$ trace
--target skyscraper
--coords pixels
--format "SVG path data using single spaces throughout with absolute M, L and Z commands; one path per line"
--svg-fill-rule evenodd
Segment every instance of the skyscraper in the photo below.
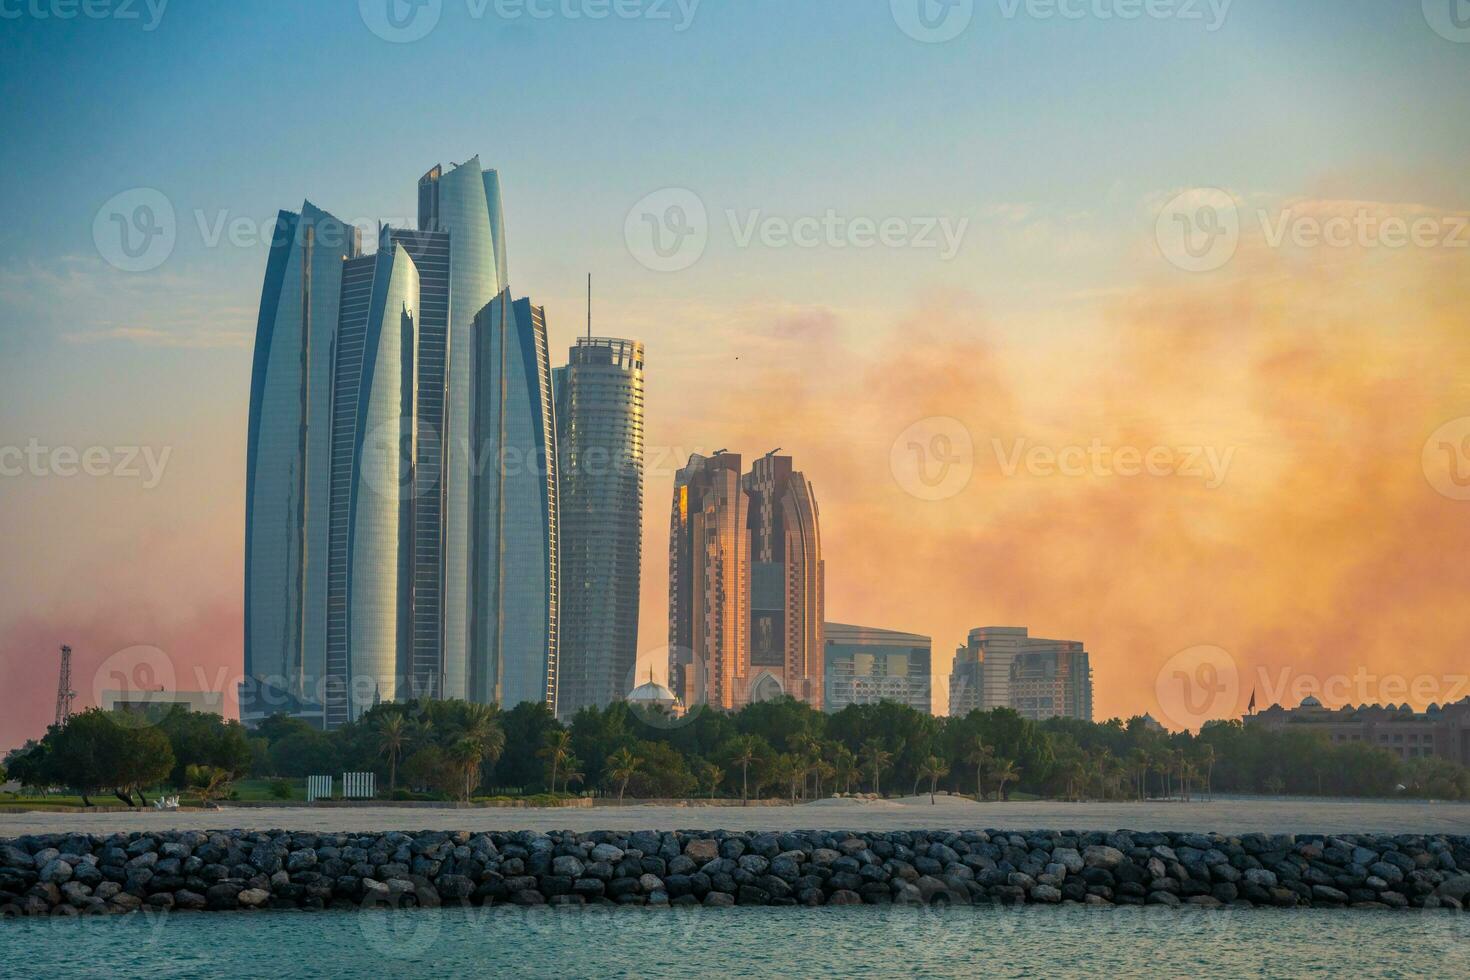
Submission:
M 643 346 L 638 341 L 585 337 L 570 350 L 568 365 L 557 370 L 555 386 L 558 435 L 561 601 L 558 713 L 567 720 L 584 706 L 606 706 L 631 691 L 637 654 L 643 494 Z
M 743 478 L 738 455 L 694 456 L 676 476 L 671 521 L 670 554 L 670 675 L 674 691 L 689 705 L 704 703 L 730 710 L 785 694 L 822 707 L 824 575 L 817 505 L 810 485 L 787 457 L 768 454 L 757 461 Z
M 741 457 L 737 454 L 719 453 L 709 458 L 694 454 L 675 477 L 670 527 L 669 564 L 669 686 L 687 708 L 700 704 L 732 710 L 737 704 L 736 678 L 748 659 L 748 596 L 750 584 L 747 519 L 748 499 L 741 486 Z
M 817 508 L 814 492 L 802 473 L 793 470 L 791 457 L 776 455 L 774 451 L 757 460 L 742 482 L 750 501 L 748 516 L 751 568 L 749 661 L 741 685 L 749 701 L 767 700 L 785 693 L 820 709 L 823 702 L 824 644 L 824 573 Z
M 363 255 L 357 231 L 308 203 L 297 213 L 281 212 L 267 265 L 254 358 L 247 457 L 245 681 L 241 686 L 242 717 L 252 721 L 281 710 L 335 728 L 378 702 L 421 695 L 556 704 L 557 604 L 556 437 L 544 313 L 526 300 L 510 303 L 498 177 L 474 160 L 446 171 L 434 166 L 419 182 L 419 229 L 383 229 L 376 254 Z
M 558 673 L 558 512 L 555 421 L 544 310 L 524 299 L 507 304 L 508 292 L 492 301 L 474 321 L 477 344 L 475 426 L 479 434 L 472 494 L 474 515 L 471 638 L 468 678 L 469 700 L 510 705 L 539 700 L 556 708 Z
M 357 230 L 306 201 L 299 212 L 279 212 L 267 261 L 254 349 L 247 442 L 244 600 L 245 683 L 240 691 L 242 716 L 287 711 L 322 723 L 322 698 L 317 686 L 325 668 L 328 522 L 308 515 L 326 515 L 330 485 L 330 433 L 333 357 L 344 262 L 361 254 Z

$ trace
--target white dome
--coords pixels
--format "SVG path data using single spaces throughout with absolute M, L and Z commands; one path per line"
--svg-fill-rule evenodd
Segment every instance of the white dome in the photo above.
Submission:
M 677 698 L 670 689 L 663 685 L 650 681 L 634 689 L 626 698 L 628 702 L 638 704 L 658 704 L 671 706 L 677 703 Z

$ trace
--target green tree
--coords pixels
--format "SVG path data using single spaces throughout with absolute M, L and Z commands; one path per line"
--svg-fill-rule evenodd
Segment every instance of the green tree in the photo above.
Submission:
M 607 770 L 612 779 L 617 783 L 618 805 L 622 805 L 627 784 L 638 771 L 641 762 L 628 747 L 622 747 L 607 759 Z
M 935 805 L 936 801 L 935 797 L 937 782 L 949 773 L 951 766 L 937 756 L 930 756 L 921 766 L 920 770 L 923 777 L 929 779 L 930 785 L 931 805 Z
M 558 779 L 561 768 L 573 756 L 571 732 L 558 728 L 548 733 L 539 754 L 545 760 L 550 770 L 550 787 L 553 794 L 557 793 Z
M 733 763 L 740 766 L 742 779 L 742 805 L 748 805 L 749 770 L 752 763 L 756 761 L 760 754 L 762 740 L 753 735 L 748 734 L 735 737 L 733 741 L 731 758 Z
M 387 713 L 378 717 L 376 724 L 377 741 L 379 752 L 387 758 L 389 766 L 389 789 L 390 793 L 396 790 L 397 766 L 408 740 L 408 723 L 401 713 Z
M 891 752 L 887 750 L 885 743 L 879 738 L 870 738 L 864 743 L 862 755 L 872 776 L 874 794 L 881 796 L 881 774 L 891 763 L 893 756 Z
M 994 764 L 991 775 L 996 782 L 997 790 L 997 800 L 1006 800 L 1005 789 L 1006 784 L 1019 779 L 1020 771 L 1010 759 L 998 759 Z

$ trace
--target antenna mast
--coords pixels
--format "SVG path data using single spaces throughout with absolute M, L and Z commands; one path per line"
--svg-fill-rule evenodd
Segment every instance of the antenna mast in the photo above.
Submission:
M 60 648 L 61 657 L 55 717 L 55 725 L 64 726 L 71 718 L 71 704 L 77 693 L 71 688 L 71 663 L 72 647 L 63 644 Z
M 592 339 L 592 275 L 589 271 L 588 277 L 587 296 L 587 337 L 589 341 Z

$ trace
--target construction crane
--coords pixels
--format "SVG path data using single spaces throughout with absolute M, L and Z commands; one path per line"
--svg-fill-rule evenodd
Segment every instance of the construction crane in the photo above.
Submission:
M 72 702 L 76 695 L 71 685 L 71 662 L 72 648 L 67 645 L 61 645 L 60 650 L 61 656 L 55 719 L 55 726 L 63 726 L 71 719 L 72 707 Z

